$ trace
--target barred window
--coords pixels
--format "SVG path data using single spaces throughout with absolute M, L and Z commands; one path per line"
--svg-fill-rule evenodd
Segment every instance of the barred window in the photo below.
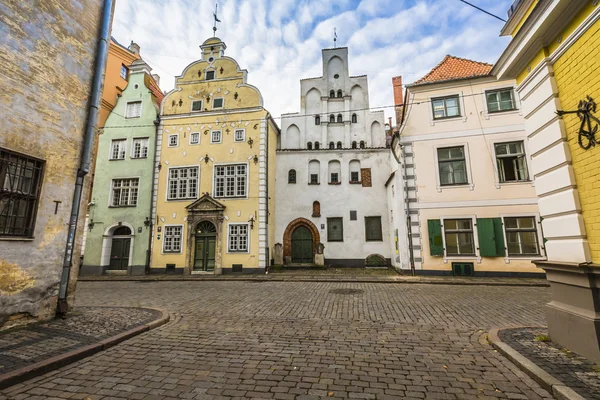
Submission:
M 137 139 L 133 139 L 133 151 L 132 158 L 145 158 L 148 156 L 148 152 L 149 140 L 148 138 L 135 138 Z
M 142 105 L 142 101 L 135 101 L 133 102 L 129 102 L 127 103 L 126 114 L 126 118 L 137 118 L 141 116 Z
M 248 235 L 248 224 L 229 224 L 228 251 L 231 252 L 248 252 L 248 244 L 249 240 Z
M 136 206 L 137 204 L 138 194 L 139 178 L 132 178 L 130 179 L 116 179 L 112 180 L 112 199 L 111 204 L 113 207 L 117 207 Z
M 189 199 L 197 198 L 198 182 L 198 167 L 169 168 L 168 191 L 168 200 Z
M 111 146 L 110 157 L 111 160 L 118 160 L 125 159 L 126 151 L 126 139 L 119 139 L 117 140 L 112 140 Z
M 220 198 L 225 198 L 246 197 L 247 167 L 245 164 L 233 164 L 231 165 L 219 165 L 215 167 L 215 197 Z
M 182 230 L 182 226 L 165 226 L 164 230 L 163 253 L 181 253 Z
M 0 236 L 27 237 L 32 237 L 34 232 L 35 220 L 42 183 L 44 162 L 39 160 L 17 154 L 0 148 Z

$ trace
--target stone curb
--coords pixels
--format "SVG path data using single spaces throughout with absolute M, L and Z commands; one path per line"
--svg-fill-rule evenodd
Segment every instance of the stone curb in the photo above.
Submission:
M 114 346 L 128 339 L 160 326 L 168 322 L 170 318 L 169 314 L 166 310 L 148 307 L 139 307 L 142 308 L 161 311 L 162 315 L 160 318 L 103 340 L 41 361 L 1 375 L 0 376 L 0 391 L 17 384 L 68 365 Z
M 498 334 L 501 329 L 492 329 L 488 334 L 488 340 L 492 345 L 498 351 L 512 362 L 547 391 L 551 393 L 556 399 L 563 400 L 586 400 L 569 387 L 545 371 L 506 343 L 501 341 Z
M 394 284 L 428 284 L 451 285 L 493 286 L 516 287 L 550 287 L 549 281 L 533 282 L 497 282 L 485 280 L 475 281 L 430 280 L 424 279 L 417 280 L 397 278 L 387 279 L 379 279 L 359 278 L 355 279 L 341 278 L 330 278 L 326 277 L 318 278 L 287 277 L 265 278 L 260 277 L 254 278 L 241 278 L 203 277 L 201 278 L 192 276 L 183 278 L 167 277 L 117 277 L 119 278 L 98 276 L 99 277 L 79 277 L 77 281 L 86 282 L 118 282 L 122 281 L 133 282 L 164 282 L 199 281 L 225 281 L 248 282 L 317 282 L 340 283 L 371 283 Z

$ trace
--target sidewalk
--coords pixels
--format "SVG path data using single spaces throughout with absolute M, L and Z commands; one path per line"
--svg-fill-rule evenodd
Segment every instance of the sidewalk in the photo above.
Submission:
M 79 307 L 67 314 L 65 318 L 13 328 L 0 332 L 0 390 L 30 378 L 61 367 L 103 350 L 131 337 L 163 324 L 169 320 L 168 313 L 157 309 L 125 307 Z

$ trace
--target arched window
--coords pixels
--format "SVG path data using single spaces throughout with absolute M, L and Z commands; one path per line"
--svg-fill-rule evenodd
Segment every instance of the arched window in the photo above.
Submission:
M 335 92 L 336 91 L 332 90 L 330 92 L 330 98 L 334 98 L 335 96 Z
M 317 140 L 314 144 L 314 148 L 315 150 L 319 150 L 320 148 L 320 144 Z
M 357 143 L 358 142 L 354 141 L 352 143 L 352 149 L 357 149 Z
M 335 149 L 335 145 L 333 141 L 329 143 L 329 149 Z
M 131 235 L 131 231 L 129 227 L 125 226 L 120 226 L 113 231 L 113 236 L 120 236 Z
M 339 141 L 337 143 L 337 149 L 342 149 L 342 143 L 343 142 Z
M 318 115 L 316 116 L 315 117 L 315 125 L 320 125 L 321 121 L 320 116 Z
M 337 121 L 338 123 L 342 123 L 343 121 L 343 119 L 342 114 L 338 114 L 337 117 Z
M 329 161 L 328 165 L 329 179 L 329 184 L 337 185 L 341 183 L 341 164 L 340 162 L 336 160 L 331 160 L 333 161 Z
M 340 90 L 337 91 L 337 96 L 338 98 L 342 98 L 343 96 L 342 91 Z
M 288 173 L 288 183 L 296 183 L 296 170 L 294 169 L 290 169 Z
M 314 201 L 313 204 L 313 208 L 312 217 L 320 217 L 320 204 L 318 201 Z
M 360 183 L 360 168 L 361 170 L 360 161 L 358 160 L 351 160 L 349 164 L 350 179 L 350 183 Z
M 365 148 L 365 141 L 360 141 L 360 148 L 363 149 Z
M 309 163 L 309 169 L 308 167 L 309 177 L 309 185 L 318 185 L 319 183 L 320 169 L 320 164 L 318 160 L 311 160 Z
M 331 123 L 335 123 L 335 116 L 332 114 L 330 114 L 329 118 L 329 122 Z
M 313 146 L 312 147 L 312 142 L 308 142 L 307 144 L 307 148 L 308 150 L 312 150 Z
M 355 113 L 351 115 L 353 116 L 352 117 L 351 122 L 353 123 L 357 123 L 357 114 Z

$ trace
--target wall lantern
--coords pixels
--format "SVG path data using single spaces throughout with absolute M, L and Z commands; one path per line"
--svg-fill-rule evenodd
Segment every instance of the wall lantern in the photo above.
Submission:
M 253 229 L 254 227 L 254 223 L 255 221 L 254 216 L 250 216 L 249 220 L 248 221 L 249 225 L 250 223 L 250 229 Z
M 254 163 L 257 164 L 259 160 L 258 156 L 255 154 L 253 158 Z
M 149 217 L 145 217 L 144 224 L 144 225 L 147 229 L 150 225 L 151 227 L 151 221 Z
M 249 145 L 251 149 L 254 142 L 252 138 L 250 137 L 247 142 Z
M 204 158 L 205 163 L 208 164 L 209 160 L 210 162 L 210 158 L 207 153 Z

